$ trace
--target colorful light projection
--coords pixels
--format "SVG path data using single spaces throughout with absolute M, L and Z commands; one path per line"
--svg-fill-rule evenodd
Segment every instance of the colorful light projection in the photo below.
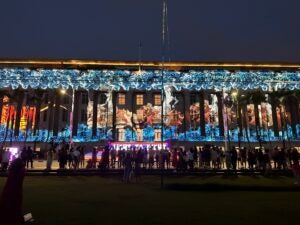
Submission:
M 147 149 L 154 148 L 152 149 L 157 150 L 161 149 L 162 144 L 164 149 L 168 148 L 172 147 L 171 146 L 170 142 L 162 142 L 164 143 L 158 142 L 112 142 L 108 144 L 112 147 L 117 150 L 129 150 L 133 148 L 137 149 L 141 148 L 145 148 Z
M 112 116 L 113 112 L 112 101 L 112 92 L 109 92 L 105 94 L 105 102 L 100 102 L 100 104 L 98 99 L 97 108 L 97 128 L 102 129 L 107 129 L 107 128 L 112 126 Z M 87 126 L 90 128 L 92 128 L 93 124 L 93 108 L 94 102 L 91 97 L 88 103 L 87 110 L 88 119 L 87 117 Z
M 6 125 L 4 126 L 12 127 L 15 125 L 14 123 L 16 119 L 16 108 L 14 104 L 9 104 L 9 99 L 6 95 L 3 99 L 3 104 L 1 120 L 1 125 Z M 22 131 L 30 130 L 34 128 L 35 122 L 36 109 L 35 107 L 23 106 L 21 110 L 20 129 Z
M 217 101 L 215 96 L 211 96 L 212 100 L 206 100 L 204 105 L 206 137 L 201 137 L 200 126 L 200 105 L 199 101 L 190 105 L 189 109 L 185 111 L 172 106 L 171 101 L 174 106 L 177 100 L 171 93 L 185 89 L 192 91 L 207 90 L 228 91 L 233 89 L 252 90 L 260 89 L 264 91 L 286 89 L 293 90 L 300 89 L 300 72 L 249 71 L 201 70 L 186 72 L 166 71 L 164 79 L 167 105 L 164 109 L 164 139 L 174 139 L 192 141 L 221 141 L 224 137 L 219 137 L 218 132 L 219 123 Z M 113 91 L 135 89 L 144 90 L 161 90 L 161 71 L 142 71 L 138 77 L 134 72 L 122 70 L 91 70 L 83 71 L 68 69 L 42 69 L 38 70 L 3 68 L 0 71 L 0 88 L 33 88 L 51 89 L 56 88 Z M 125 141 L 135 141 L 139 140 L 148 141 L 160 140 L 160 129 L 161 107 L 148 103 L 132 113 L 129 109 L 117 108 L 117 127 L 124 136 Z M 275 137 L 272 128 L 273 121 L 270 105 L 260 104 L 259 109 L 262 140 L 279 140 L 283 138 L 298 139 L 292 133 L 290 123 L 289 112 L 285 112 L 283 108 L 277 108 L 277 119 L 281 137 Z M 110 99 L 105 106 L 98 103 L 97 122 L 97 137 L 91 137 L 91 122 L 92 114 L 89 113 L 88 126 L 81 124 L 79 128 L 78 136 L 73 138 L 78 142 L 111 139 L 112 135 L 111 127 L 112 121 L 112 103 Z M 248 104 L 246 125 L 244 124 L 242 141 L 257 141 L 255 130 L 256 123 L 255 118 L 254 105 Z M 9 134 L 12 123 L 15 119 L 15 106 L 4 104 L 2 113 L 1 132 L 7 130 Z M 65 139 L 68 135 L 66 131 L 62 132 L 56 137 L 46 130 L 40 130 L 36 136 L 28 136 L 28 141 L 37 140 L 48 141 Z M 33 127 L 35 115 L 34 109 L 22 109 L 21 129 Z M 236 114 L 235 105 L 228 113 L 230 128 L 232 141 L 237 141 Z M 24 140 L 24 133 L 19 137 L 12 137 L 12 140 Z M 187 130 L 181 131 L 185 121 Z M 300 134 L 300 128 L 297 124 L 297 134 Z M 245 129 L 250 136 L 245 138 Z M 2 127 L 8 123 L 8 129 Z M 91 113 L 91 102 L 89 108 Z
M 161 71 L 156 71 L 152 70 L 142 71 L 138 77 L 134 71 L 118 70 L 92 70 L 82 71 L 71 69 L 44 69 L 34 70 L 18 68 L 0 68 L 0 88 L 10 88 L 15 89 L 20 87 L 25 89 L 30 88 L 52 89 L 57 88 L 67 89 L 69 88 L 89 90 L 127 90 L 131 89 L 144 90 L 161 90 Z M 291 90 L 300 89 L 300 72 L 296 71 L 292 72 L 282 71 L 283 72 L 267 71 L 241 71 L 213 70 L 201 70 L 197 71 L 180 72 L 176 71 L 165 71 L 164 82 L 166 86 L 170 86 L 174 88 L 178 91 L 186 89 L 189 90 L 210 90 L 225 91 L 234 89 L 251 90 L 261 89 L 262 91 L 284 89 Z
M 36 108 L 34 107 L 28 107 L 26 106 L 22 108 L 21 115 L 20 126 L 20 130 L 25 131 L 29 129 L 30 130 L 32 130 L 35 124 L 35 120 Z

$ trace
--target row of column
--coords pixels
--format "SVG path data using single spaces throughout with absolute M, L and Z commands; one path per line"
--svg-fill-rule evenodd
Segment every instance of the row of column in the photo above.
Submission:
M 60 106 L 62 103 L 62 97 L 58 92 L 58 90 L 48 91 L 48 108 L 49 114 L 54 116 L 48 116 L 47 124 L 47 128 L 49 131 L 53 131 L 53 135 L 57 137 L 60 127 Z M 197 101 L 200 105 L 200 126 L 201 136 L 206 136 L 205 129 L 205 102 L 208 92 L 201 91 L 197 92 L 181 91 L 183 92 L 173 93 L 181 96 L 183 101 L 181 105 L 180 101 L 177 107 L 185 113 L 185 118 L 187 118 L 187 113 L 189 113 L 189 108 L 191 104 L 190 99 L 190 94 L 193 94 L 197 96 Z M 291 125 L 294 135 L 297 131 L 296 124 L 300 124 L 299 112 L 299 108 L 297 99 L 291 97 L 286 98 L 285 107 L 286 111 L 290 112 Z M 23 90 L 17 90 L 13 96 L 16 109 L 16 118 L 14 122 L 14 135 L 19 136 L 21 112 L 24 100 L 27 96 Z M 80 96 L 83 91 L 75 91 L 74 100 L 74 105 L 72 133 L 75 137 L 77 135 L 80 100 L 79 102 Z M 97 136 L 97 111 L 99 94 L 104 92 L 97 91 L 92 92 L 93 108 L 92 136 Z M 224 106 L 221 92 L 216 92 L 218 109 L 218 115 L 220 136 L 224 136 L 224 127 L 223 120 L 224 122 L 223 110 Z M 112 121 L 112 127 L 113 139 L 116 139 L 116 112 L 118 92 L 112 92 L 112 99 L 113 112 Z M 270 99 L 270 103 L 272 106 L 273 128 L 275 136 L 279 136 L 279 132 L 278 125 L 276 107 L 278 107 L 278 103 L 274 99 Z M 131 91 L 126 93 L 127 101 L 126 107 L 133 112 L 137 111 L 134 103 L 134 99 L 131 97 L 136 93 L 142 93 Z M 40 117 L 41 101 L 36 101 L 35 104 L 36 109 L 34 133 L 39 129 Z M 241 131 L 247 119 L 246 116 L 241 113 L 243 109 L 238 109 L 238 125 Z M 145 98 L 145 103 L 151 102 L 152 92 L 144 92 Z M 4 94 L 0 94 L 0 114 L 2 117 L 3 99 Z M 184 119 L 183 129 L 186 131 L 188 126 L 187 121 Z M 258 117 L 255 121 L 259 122 Z M 155 92 L 159 94 L 159 91 Z

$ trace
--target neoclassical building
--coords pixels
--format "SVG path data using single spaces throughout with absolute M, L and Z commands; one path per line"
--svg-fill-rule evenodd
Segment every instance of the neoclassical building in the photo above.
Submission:
M 156 62 L 85 61 L 75 60 L 0 60 L 0 113 L 1 117 L 0 138 L 1 143 L 24 142 L 35 142 L 42 143 L 54 141 L 92 142 L 143 142 L 151 143 L 163 141 L 186 143 L 203 143 L 208 142 L 221 143 L 225 141 L 234 142 L 242 145 L 248 143 L 268 143 L 286 141 L 296 144 L 300 137 L 299 101 L 300 97 L 300 64 L 259 64 L 170 62 L 163 64 Z

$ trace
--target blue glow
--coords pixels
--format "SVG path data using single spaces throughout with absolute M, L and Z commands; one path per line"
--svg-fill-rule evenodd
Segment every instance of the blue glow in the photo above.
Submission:
M 0 71 L 0 88 L 10 88 L 15 89 L 20 87 L 26 89 L 30 87 L 34 89 L 41 88 L 41 89 L 68 88 L 91 90 L 127 90 L 131 89 L 148 90 L 159 90 L 161 85 L 161 71 L 153 71 L 155 70 L 144 71 L 138 76 L 134 71 L 118 70 L 94 70 L 82 71 L 71 69 L 44 69 L 34 70 L 18 68 L 2 68 Z M 165 85 L 172 86 L 178 91 L 185 89 L 192 90 L 227 90 L 236 89 L 249 90 L 260 89 L 267 92 L 270 88 L 281 89 L 287 89 L 291 90 L 300 89 L 300 72 L 294 72 L 254 71 L 237 71 L 233 72 L 224 70 L 200 70 L 198 71 L 190 71 L 186 72 L 168 71 L 165 72 L 164 81 Z
M 139 75 L 132 71 L 122 70 L 91 70 L 83 71 L 71 69 L 42 69 L 34 70 L 23 68 L 0 68 L 0 88 L 47 89 L 52 89 L 61 88 L 66 89 L 71 88 L 89 90 L 128 90 L 132 89 L 139 90 L 161 90 L 161 71 L 150 70 L 144 71 Z M 281 89 L 300 90 L 300 72 L 289 72 L 285 71 L 281 72 L 267 71 L 241 71 L 213 70 L 200 70 L 196 71 L 179 72 L 177 71 L 165 71 L 164 84 L 178 91 L 185 89 L 190 91 L 197 90 L 209 90 L 226 91 L 234 89 L 249 90 L 255 90 L 260 89 L 264 91 Z M 40 142 L 63 141 L 61 140 L 69 141 L 70 137 L 70 127 L 65 127 L 55 138 L 52 131 L 44 130 L 39 130 L 35 136 L 30 129 L 27 133 L 21 131 L 19 136 L 15 137 L 11 129 L 6 129 L 4 125 L 0 125 L 0 141 L 5 142 L 19 141 L 20 142 L 29 142 L 36 141 Z M 220 137 L 220 131 L 219 127 L 207 123 L 205 126 L 206 137 L 201 136 L 200 127 L 182 132 L 175 126 L 164 126 L 163 141 L 172 139 L 183 141 L 224 141 L 224 137 Z M 77 135 L 73 138 L 75 142 L 95 142 L 101 140 L 113 140 L 112 128 L 97 128 L 97 136 L 92 136 L 92 129 L 84 124 L 79 124 L 78 127 Z M 300 140 L 300 124 L 296 124 L 296 135 L 293 134 L 291 125 L 287 125 L 284 131 L 279 131 L 279 137 L 275 137 L 273 130 L 260 129 L 261 140 L 265 142 L 271 141 L 292 140 Z M 257 142 L 258 138 L 254 128 L 247 129 L 248 138 L 244 129 L 241 133 L 243 134 L 239 141 L 246 142 Z M 159 125 L 155 127 L 147 126 L 143 128 L 143 141 L 154 141 L 155 129 L 160 129 Z M 136 141 L 137 137 L 136 132 L 129 128 L 125 128 L 125 141 Z M 239 134 L 238 128 L 230 130 L 229 135 L 231 141 L 236 142 L 239 140 L 238 134 Z
M 176 127 L 164 128 L 164 141 L 170 140 L 174 140 L 196 142 L 224 142 L 224 137 L 219 136 L 219 128 L 207 129 L 208 132 L 206 137 L 200 135 L 201 133 L 200 126 L 195 130 L 191 129 L 185 132 L 177 132 L 175 128 Z M 35 137 L 30 129 L 27 133 L 26 142 L 53 142 L 70 141 L 70 134 L 68 126 L 63 131 L 59 132 L 57 137 L 53 136 L 53 132 L 49 132 L 46 130 L 39 130 Z M 92 129 L 81 123 L 78 128 L 78 135 L 72 138 L 74 142 L 96 142 L 102 140 L 112 140 L 112 135 L 111 130 L 106 131 L 98 129 L 97 136 L 92 137 Z M 261 141 L 266 143 L 272 141 L 281 141 L 284 139 L 287 141 L 291 141 L 300 140 L 299 135 L 295 136 L 292 135 L 292 130 L 291 126 L 287 126 L 288 132 L 279 131 L 279 137 L 275 137 L 273 129 L 265 130 L 261 130 Z M 14 136 L 12 130 L 8 129 L 5 142 L 25 142 L 25 132 L 21 131 L 19 136 Z M 154 130 L 159 128 L 146 127 L 143 131 L 143 141 L 154 141 Z M 125 128 L 125 141 L 136 141 L 136 133 L 129 128 Z M 234 142 L 238 142 L 238 128 L 229 131 L 230 141 Z M 255 130 L 248 129 L 249 138 L 249 142 L 258 142 Z M 0 125 L 0 141 L 4 143 L 6 129 L 4 125 Z M 245 130 L 243 130 L 240 140 L 242 142 L 248 142 L 247 138 L 245 134 Z M 298 132 L 300 127 L 300 124 L 297 125 Z

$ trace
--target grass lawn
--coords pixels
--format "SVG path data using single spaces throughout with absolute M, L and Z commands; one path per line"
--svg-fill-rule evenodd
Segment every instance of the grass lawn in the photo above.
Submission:
M 188 225 L 199 224 L 208 225 L 213 224 L 238 225 L 249 224 L 256 225 L 277 224 L 288 225 L 300 220 L 300 191 L 232 191 L 228 190 L 202 191 L 182 191 L 166 189 L 162 191 L 159 187 L 160 182 L 159 177 L 142 177 L 137 183 L 125 184 L 117 178 L 85 177 L 26 177 L 24 183 L 24 212 L 32 212 L 37 225 L 100 225 L 120 224 L 137 225 L 157 225 L 161 224 L 172 225 Z M 274 178 L 250 177 L 228 178 L 217 177 L 203 178 L 187 177 L 185 178 L 166 178 L 166 184 L 187 184 L 192 185 L 215 184 L 239 186 L 276 187 L 284 188 L 293 186 L 293 179 L 284 177 Z M 3 187 L 6 178 L 0 178 L 0 191 Z

